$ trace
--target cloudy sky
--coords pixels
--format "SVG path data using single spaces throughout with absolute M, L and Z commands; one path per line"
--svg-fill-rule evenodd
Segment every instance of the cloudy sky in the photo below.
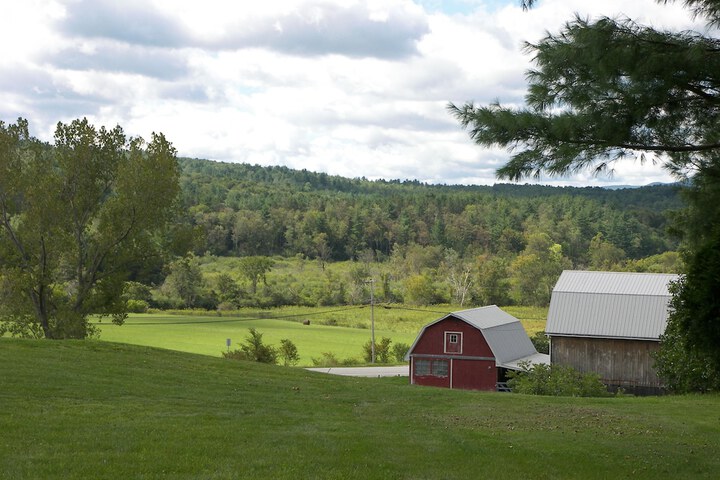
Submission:
M 525 89 L 524 73 L 530 66 L 530 58 L 522 52 L 522 41 L 537 41 L 546 31 L 555 32 L 575 13 L 590 17 L 623 15 L 661 28 L 684 29 L 694 27 L 691 17 L 678 5 L 660 6 L 653 0 L 540 0 L 533 10 L 523 13 L 517 0 L 313 0 L 1 0 L 0 5 L 0 121 L 13 122 L 20 116 L 29 119 L 32 135 L 50 141 L 56 123 L 86 116 L 94 125 L 122 126 L 128 134 L 148 138 L 153 131 L 163 132 L 183 156 L 265 165 L 279 165 L 352 177 L 407 179 L 450 184 L 494 184 L 494 171 L 510 157 L 507 151 L 482 149 L 474 145 L 446 110 L 448 102 L 460 104 L 470 100 L 483 104 L 498 100 L 509 105 L 522 105 Z M 564 179 L 543 179 L 543 183 L 562 185 L 644 184 L 671 179 L 660 167 L 628 161 L 617 165 L 614 176 L 595 178 L 588 174 Z

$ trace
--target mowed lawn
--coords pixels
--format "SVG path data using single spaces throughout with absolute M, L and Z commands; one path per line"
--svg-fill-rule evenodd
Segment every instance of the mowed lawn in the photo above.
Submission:
M 286 307 L 270 310 L 247 310 L 221 316 L 195 313 L 154 314 L 131 314 L 123 326 L 115 326 L 107 320 L 94 322 L 101 330 L 100 340 L 164 348 L 192 353 L 219 356 L 226 350 L 227 339 L 231 339 L 231 349 L 235 349 L 247 338 L 249 328 L 254 328 L 261 332 L 265 343 L 278 346 L 281 339 L 289 339 L 297 346 L 300 357 L 300 366 L 311 366 L 313 358 L 318 359 L 325 353 L 333 353 L 339 360 L 350 359 L 362 360 L 362 346 L 371 339 L 370 320 L 370 309 L 366 307 L 315 308 L 311 307 Z M 437 306 L 430 309 L 415 309 L 398 306 L 391 308 L 377 306 L 374 313 L 376 327 L 375 332 L 376 342 L 385 336 L 395 343 L 412 344 L 422 327 L 452 311 L 461 309 L 447 306 Z M 548 308 L 528 307 L 502 307 L 510 314 L 521 320 L 529 335 L 544 329 Z M 310 320 L 310 325 L 302 325 L 304 319 Z
M 100 341 L 42 341 L 0 338 L 0 479 L 365 479 L 543 479 L 568 478 L 587 479 L 630 478 L 637 479 L 720 478 L 720 395 L 700 395 L 645 398 L 626 397 L 597 399 L 541 397 L 438 389 L 408 385 L 407 379 L 371 379 L 336 377 L 308 371 Z
M 157 347 L 193 353 L 216 356 L 227 350 L 227 339 L 231 340 L 231 349 L 237 349 L 247 336 L 249 328 L 254 328 L 263 334 L 263 341 L 268 344 L 278 346 L 282 339 L 289 339 L 297 346 L 300 357 L 299 366 L 311 366 L 313 358 L 321 358 L 326 351 L 333 354 L 340 360 L 352 358 L 362 362 L 362 346 L 371 339 L 371 329 L 321 325 L 311 321 L 310 325 L 288 320 L 235 317 L 220 317 L 188 315 L 132 314 L 123 326 L 113 325 L 106 320 L 98 324 L 101 330 L 100 339 L 105 341 Z M 376 341 L 388 336 L 395 343 L 400 342 L 410 344 L 415 340 L 415 334 L 376 329 L 375 333 Z

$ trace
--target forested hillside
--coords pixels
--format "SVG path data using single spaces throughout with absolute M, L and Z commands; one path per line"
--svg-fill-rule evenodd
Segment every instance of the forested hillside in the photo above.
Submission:
M 375 282 L 376 301 L 425 305 L 434 303 L 519 305 L 547 305 L 554 284 L 563 269 L 582 269 L 675 272 L 681 269 L 674 239 L 668 234 L 671 212 L 680 208 L 679 187 L 670 185 L 614 190 L 598 188 L 561 188 L 535 185 L 455 186 L 424 185 L 418 182 L 378 181 L 344 178 L 280 167 L 263 167 L 183 158 L 181 225 L 193 227 L 193 256 L 174 261 L 152 279 L 138 275 L 135 280 L 159 287 L 134 298 L 162 308 L 196 307 L 230 309 L 242 306 L 335 305 L 366 303 L 369 299 L 369 278 Z M 308 268 L 308 261 L 316 262 L 317 267 Z
M 579 267 L 586 267 L 591 261 L 589 249 L 592 239 L 600 233 L 605 244 L 622 249 L 626 258 L 637 259 L 674 249 L 676 243 L 667 235 L 668 211 L 679 208 L 678 187 L 666 185 L 620 190 L 504 184 L 492 186 L 431 186 L 416 182 L 378 181 L 345 178 L 279 167 L 265 167 L 183 159 L 182 200 L 189 221 L 204 233 L 196 252 L 224 256 L 303 254 L 311 258 L 320 257 L 329 260 L 348 260 L 369 249 L 387 257 L 395 248 L 415 245 L 451 248 L 461 256 L 469 254 L 518 254 L 526 248 L 530 234 L 544 233 L 563 248 L 563 254 Z

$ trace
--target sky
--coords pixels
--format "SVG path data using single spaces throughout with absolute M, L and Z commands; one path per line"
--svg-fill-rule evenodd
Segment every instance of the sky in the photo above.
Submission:
M 97 126 L 121 126 L 128 135 L 149 138 L 152 132 L 162 132 L 176 147 L 180 156 L 264 165 L 278 165 L 353 178 L 414 180 L 435 184 L 489 185 L 497 182 L 494 172 L 512 156 L 506 149 L 485 149 L 474 144 L 447 111 L 447 104 L 499 102 L 521 108 L 526 90 L 525 72 L 532 67 L 531 56 L 523 51 L 523 42 L 536 42 L 548 33 L 558 32 L 576 13 L 583 17 L 627 17 L 641 23 L 672 30 L 705 28 L 678 4 L 660 5 L 654 0 L 540 0 L 531 11 L 521 11 L 519 0 L 271 0 L 0 0 L 0 120 L 10 124 L 20 117 L 28 119 L 32 135 L 51 142 L 56 124 L 84 117 Z M 541 178 L 538 183 L 557 185 L 643 185 L 674 180 L 658 165 L 629 160 L 617 163 L 612 174 L 598 177 L 589 172 L 561 178 Z

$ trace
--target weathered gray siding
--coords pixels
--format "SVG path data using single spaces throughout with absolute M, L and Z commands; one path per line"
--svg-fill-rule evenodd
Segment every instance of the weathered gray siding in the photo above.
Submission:
M 621 387 L 631 390 L 636 388 L 645 389 L 660 388 L 662 385 L 653 367 L 654 361 L 651 354 L 658 350 L 659 343 L 654 341 L 573 337 L 565 337 L 553 336 L 551 340 L 551 360 L 553 364 L 568 365 L 573 367 L 582 372 L 593 372 L 598 373 L 605 384 L 615 387 Z

